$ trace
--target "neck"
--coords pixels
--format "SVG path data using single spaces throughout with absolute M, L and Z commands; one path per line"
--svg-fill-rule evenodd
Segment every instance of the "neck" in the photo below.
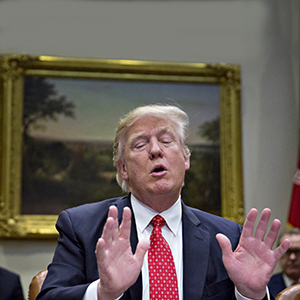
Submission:
M 164 194 L 162 195 L 154 195 L 147 197 L 144 196 L 142 197 L 133 193 L 132 193 L 136 199 L 137 199 L 142 203 L 147 206 L 159 213 L 160 213 L 168 209 L 175 204 L 179 197 L 179 194 L 175 195 L 171 197 Z

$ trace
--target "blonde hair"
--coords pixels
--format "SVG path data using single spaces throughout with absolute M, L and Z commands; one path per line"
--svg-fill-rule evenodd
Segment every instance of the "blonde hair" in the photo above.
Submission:
M 118 162 L 123 162 L 123 152 L 125 144 L 125 140 L 126 134 L 131 126 L 139 119 L 144 116 L 152 116 L 163 119 L 167 119 L 173 122 L 175 129 L 180 141 L 183 153 L 185 157 L 190 157 L 190 151 L 186 143 L 187 137 L 188 136 L 189 120 L 188 115 L 184 111 L 179 108 L 175 106 L 157 104 L 153 105 L 142 106 L 135 109 L 130 112 L 123 118 L 119 122 L 117 127 L 116 132 L 113 148 L 113 160 L 114 166 L 118 166 Z M 129 188 L 126 181 L 122 177 L 117 167 L 117 172 L 116 178 L 119 185 L 124 192 L 129 192 Z

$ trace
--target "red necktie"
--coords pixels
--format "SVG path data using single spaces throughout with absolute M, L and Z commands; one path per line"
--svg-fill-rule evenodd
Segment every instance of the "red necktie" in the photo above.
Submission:
M 156 215 L 151 221 L 153 228 L 150 238 L 150 247 L 148 251 L 149 280 L 150 286 L 150 300 L 163 299 L 169 300 L 174 299 L 179 299 L 178 292 L 178 288 L 176 271 L 174 262 L 171 250 L 168 244 L 161 234 L 161 227 L 167 222 L 160 215 Z

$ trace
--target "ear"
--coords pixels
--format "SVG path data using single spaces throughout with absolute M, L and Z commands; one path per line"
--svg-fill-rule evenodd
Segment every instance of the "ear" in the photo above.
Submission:
M 190 156 L 186 156 L 185 158 L 184 156 L 185 162 L 185 170 L 187 171 L 190 167 Z
M 126 165 L 124 163 L 120 161 L 119 163 L 118 161 L 117 167 L 119 172 L 124 180 L 127 180 L 128 178 L 127 170 L 126 169 Z

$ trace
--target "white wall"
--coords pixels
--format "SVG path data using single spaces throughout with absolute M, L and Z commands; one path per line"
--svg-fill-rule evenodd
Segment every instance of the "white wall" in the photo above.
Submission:
M 260 211 L 265 207 L 270 207 L 273 212 L 272 217 L 281 219 L 286 224 L 294 172 L 296 168 L 299 137 L 299 0 L 225 1 L 118 1 L 19 0 L 9 1 L 1 0 L 0 5 L 0 53 L 13 52 L 46 55 L 174 61 L 203 62 L 207 63 L 222 62 L 240 64 L 242 72 L 242 130 L 245 210 L 255 207 Z M 52 257 L 56 241 L 30 240 L 1 240 L 0 245 L 0 265 L 8 268 L 20 274 L 26 296 L 30 279 L 40 270 L 46 267 Z

